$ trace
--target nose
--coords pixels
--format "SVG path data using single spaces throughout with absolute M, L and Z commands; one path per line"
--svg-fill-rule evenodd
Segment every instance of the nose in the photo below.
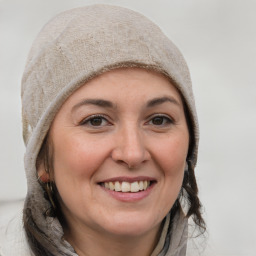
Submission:
M 149 152 L 147 148 L 146 147 L 146 139 L 141 135 L 139 130 L 133 127 L 126 127 L 124 128 L 118 132 L 118 134 L 115 138 L 115 144 L 114 148 L 112 152 L 112 159 L 117 162 L 126 165 L 129 169 L 136 168 L 137 168 L 142 164 L 148 161 L 151 157 Z

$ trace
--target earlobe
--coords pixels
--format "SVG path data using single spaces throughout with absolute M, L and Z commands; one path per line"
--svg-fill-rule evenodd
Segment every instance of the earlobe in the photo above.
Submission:
M 42 183 L 46 183 L 50 181 L 49 173 L 46 172 L 43 164 L 40 164 L 38 168 L 38 173 L 37 171 L 38 175 L 38 180 L 42 182 Z

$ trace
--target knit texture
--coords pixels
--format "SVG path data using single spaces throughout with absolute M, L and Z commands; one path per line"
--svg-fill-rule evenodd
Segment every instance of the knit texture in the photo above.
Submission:
M 166 75 L 178 89 L 183 97 L 187 106 L 192 125 L 192 134 L 194 138 L 190 158 L 196 165 L 199 134 L 197 117 L 195 107 L 189 70 L 181 53 L 156 25 L 140 14 L 124 8 L 106 5 L 94 5 L 67 11 L 58 15 L 47 24 L 39 34 L 34 43 L 29 54 L 22 81 L 22 103 L 23 135 L 26 146 L 25 161 L 25 168 L 27 177 L 28 189 L 26 205 L 30 205 L 31 211 L 34 219 L 39 228 L 56 243 L 56 246 L 62 246 L 65 255 L 75 255 L 71 247 L 61 240 L 63 233 L 61 226 L 56 219 L 46 218 L 43 214 L 49 207 L 49 203 L 43 196 L 43 191 L 37 180 L 36 160 L 43 141 L 56 114 L 64 102 L 72 93 L 91 79 L 109 70 L 122 67 L 139 67 L 154 70 Z

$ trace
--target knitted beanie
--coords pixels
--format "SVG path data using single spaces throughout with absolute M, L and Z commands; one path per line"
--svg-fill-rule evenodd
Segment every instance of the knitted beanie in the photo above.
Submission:
M 89 80 L 109 70 L 122 67 L 139 67 L 160 72 L 169 78 L 179 91 L 183 98 L 187 108 L 191 126 L 192 145 L 188 156 L 195 166 L 196 165 L 199 135 L 198 124 L 189 70 L 181 53 L 176 47 L 163 33 L 157 26 L 145 17 L 131 10 L 119 7 L 106 5 L 94 5 L 70 10 L 60 14 L 47 23 L 36 38 L 29 54 L 22 81 L 22 103 L 23 135 L 26 146 L 25 161 L 25 166 L 28 184 L 28 197 L 35 197 L 36 204 L 32 210 L 37 216 L 48 207 L 48 202 L 44 200 L 42 188 L 38 184 L 36 168 L 36 160 L 43 141 L 58 110 L 70 95 Z M 42 230 L 46 229 L 45 224 L 37 223 Z M 42 198 L 40 205 L 38 201 Z

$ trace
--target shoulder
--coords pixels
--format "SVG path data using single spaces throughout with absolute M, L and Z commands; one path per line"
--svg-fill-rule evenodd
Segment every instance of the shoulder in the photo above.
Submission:
M 34 255 L 30 251 L 27 242 L 22 220 L 23 200 L 12 202 L 8 202 L 10 203 L 5 202 L 0 203 L 0 256 L 30 256 Z

